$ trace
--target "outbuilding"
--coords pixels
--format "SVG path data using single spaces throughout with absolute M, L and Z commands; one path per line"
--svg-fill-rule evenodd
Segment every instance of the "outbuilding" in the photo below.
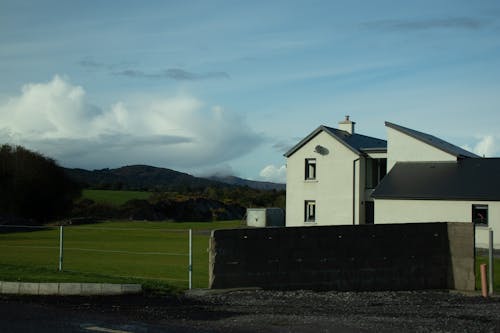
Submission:
M 247 226 L 252 227 L 281 227 L 285 226 L 285 214 L 283 208 L 270 207 L 272 208 L 247 208 Z
M 375 217 L 376 223 L 442 222 L 466 222 L 475 224 L 476 234 L 476 247 L 484 248 L 488 247 L 488 228 L 498 232 L 494 234 L 494 245 L 498 248 L 500 244 L 500 158 L 467 158 L 456 161 L 426 162 L 397 162 L 372 194 L 375 202 Z

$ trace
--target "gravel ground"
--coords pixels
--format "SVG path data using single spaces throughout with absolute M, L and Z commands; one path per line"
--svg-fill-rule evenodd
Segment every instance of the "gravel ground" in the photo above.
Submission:
M 141 296 L 99 297 L 24 297 L 4 296 L 0 297 L 0 305 L 17 302 L 35 304 L 47 311 L 61 309 L 68 312 L 92 314 L 114 318 L 119 321 L 154 324 L 156 328 L 168 325 L 174 325 L 188 332 L 500 332 L 500 298 L 495 297 L 486 299 L 476 296 L 468 296 L 444 291 L 394 292 L 333 292 L 243 290 L 217 293 L 210 292 L 195 292 L 179 297 Z
M 276 332 L 288 331 L 292 332 L 328 332 L 332 331 L 359 332 L 500 332 L 500 298 L 486 299 L 446 292 L 329 292 L 291 291 L 284 292 L 272 291 L 236 291 L 217 295 L 193 297 L 210 308 L 233 311 L 235 315 L 217 322 L 218 327 L 233 328 L 247 328 L 251 331 Z

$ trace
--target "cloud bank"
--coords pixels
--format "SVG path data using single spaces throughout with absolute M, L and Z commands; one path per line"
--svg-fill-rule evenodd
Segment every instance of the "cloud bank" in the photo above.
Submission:
M 485 135 L 480 137 L 478 142 L 472 148 L 468 145 L 461 147 L 476 154 L 482 157 L 492 157 L 496 156 L 499 152 L 498 146 L 495 137 L 491 135 Z
M 484 27 L 488 25 L 490 21 L 469 17 L 452 17 L 448 18 L 429 19 L 419 20 L 382 20 L 363 23 L 363 27 L 371 29 L 377 29 L 391 31 L 415 31 L 437 29 L 453 29 L 476 30 Z
M 494 156 L 497 152 L 497 146 L 494 137 L 490 135 L 486 135 L 474 146 L 473 151 L 476 154 L 480 156 L 490 157 Z
M 224 72 L 217 72 L 195 73 L 176 68 L 171 68 L 166 70 L 157 72 L 147 73 L 137 70 L 133 70 L 129 69 L 118 72 L 114 72 L 113 74 L 123 76 L 134 78 L 162 79 L 171 79 L 179 81 L 190 81 L 212 79 L 228 79 L 230 78 L 228 74 Z
M 279 166 L 271 165 L 267 165 L 261 170 L 259 175 L 263 180 L 272 182 L 281 183 L 286 183 L 286 167 L 285 165 Z
M 141 70 L 128 68 L 131 64 L 122 63 L 108 64 L 103 62 L 99 62 L 90 57 L 86 57 L 77 62 L 79 66 L 91 71 L 98 70 L 104 70 L 109 72 L 107 73 L 117 76 L 122 76 L 132 78 L 157 79 L 169 79 L 179 81 L 193 81 L 217 79 L 230 79 L 230 75 L 226 72 L 220 71 L 214 71 L 198 73 L 188 71 L 178 68 L 169 68 L 165 70 L 150 72 L 145 72 Z
M 262 143 L 263 139 L 247 125 L 242 117 L 217 106 L 207 108 L 201 101 L 190 95 L 177 95 L 169 98 L 161 97 L 152 98 L 146 102 L 136 101 L 118 101 L 105 109 L 88 103 L 85 91 L 82 87 L 71 84 L 68 80 L 56 75 L 51 81 L 43 83 L 32 83 L 24 85 L 20 94 L 0 103 L 0 142 L 20 144 L 39 151 L 57 160 L 65 166 L 86 168 L 91 169 L 136 164 L 149 164 L 159 166 L 194 170 L 208 167 L 228 161 L 246 154 Z

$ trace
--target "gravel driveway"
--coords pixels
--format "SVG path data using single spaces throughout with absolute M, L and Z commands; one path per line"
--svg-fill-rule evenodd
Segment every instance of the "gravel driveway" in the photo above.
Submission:
M 208 308 L 234 312 L 234 316 L 218 321 L 216 327 L 237 328 L 244 328 L 250 331 L 274 332 L 331 332 L 335 331 L 356 332 L 500 332 L 500 298 L 486 299 L 445 292 L 329 292 L 291 291 L 284 292 L 270 291 L 236 291 L 229 293 L 195 298 Z
M 492 298 L 484 299 L 478 296 L 466 296 L 455 293 L 433 291 L 415 292 L 332 292 L 247 290 L 218 293 L 194 292 L 182 297 L 136 296 L 104 297 L 22 297 L 4 296 L 0 297 L 0 306 L 24 304 L 34 304 L 44 311 L 63 311 L 72 314 L 89 323 L 97 317 L 106 319 L 114 328 L 127 327 L 127 332 L 169 332 L 181 330 L 187 332 L 500 332 L 500 298 Z M 133 329 L 151 324 L 154 330 Z M 171 330 L 172 324 L 178 330 Z

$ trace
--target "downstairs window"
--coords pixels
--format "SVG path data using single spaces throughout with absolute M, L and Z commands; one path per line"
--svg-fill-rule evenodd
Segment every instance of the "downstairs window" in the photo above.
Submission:
M 308 201 L 305 201 L 305 222 L 315 222 L 315 201 L 310 200 L 306 200 Z
M 472 222 L 476 225 L 488 226 L 488 205 L 474 205 L 476 204 L 472 205 Z

